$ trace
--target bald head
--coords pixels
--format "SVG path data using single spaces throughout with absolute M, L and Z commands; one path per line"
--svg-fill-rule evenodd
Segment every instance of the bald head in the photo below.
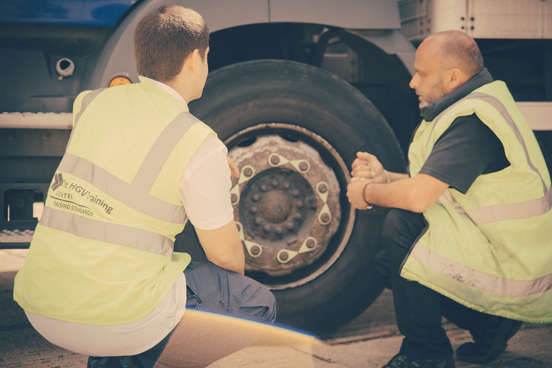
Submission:
M 456 31 L 445 31 L 433 35 L 425 39 L 417 49 L 414 67 L 416 72 L 410 83 L 410 87 L 414 89 L 419 98 L 420 109 L 450 93 L 466 82 L 483 69 L 483 59 L 475 41 L 469 36 L 462 32 Z
M 451 30 L 437 33 L 425 39 L 421 46 L 425 43 L 430 45 L 437 53 L 443 70 L 457 68 L 469 78 L 480 72 L 484 67 L 482 55 L 476 43 L 473 38 L 461 31 Z

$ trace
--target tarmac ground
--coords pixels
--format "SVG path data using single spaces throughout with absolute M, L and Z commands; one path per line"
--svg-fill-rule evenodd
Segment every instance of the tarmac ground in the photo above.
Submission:
M 212 364 L 210 368 L 293 368 L 297 367 L 336 368 L 364 368 L 381 367 L 398 352 L 402 338 L 396 326 L 391 293 L 387 289 L 364 313 L 348 324 L 326 336 L 319 343 L 254 345 L 226 357 Z M 24 262 L 26 250 L 0 250 L 0 367 L 64 368 L 69 367 L 86 367 L 87 357 L 63 349 L 51 344 L 34 330 L 27 320 L 23 311 L 13 300 L 13 282 L 16 272 Z M 516 368 L 552 368 L 552 325 L 542 325 L 524 324 L 518 333 L 511 339 L 507 350 L 493 362 L 485 365 L 472 364 L 456 360 L 456 367 L 461 368 L 489 367 Z M 465 342 L 472 341 L 469 333 L 445 321 L 443 323 L 454 348 Z

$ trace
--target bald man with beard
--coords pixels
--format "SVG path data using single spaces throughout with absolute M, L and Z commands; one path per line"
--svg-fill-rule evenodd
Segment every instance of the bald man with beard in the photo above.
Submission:
M 352 179 L 346 196 L 356 209 L 365 210 L 375 205 L 390 208 L 384 224 L 382 237 L 385 248 L 376 258 L 376 267 L 383 281 L 393 292 L 398 327 L 404 337 L 400 352 L 383 368 L 450 368 L 455 366 L 452 346 L 441 324 L 442 316 L 471 333 L 474 341 L 461 345 L 456 351 L 458 359 L 481 364 L 492 361 L 506 349 L 507 342 L 518 330 L 523 322 L 549 323 L 552 317 L 549 310 L 551 261 L 550 242 L 552 235 L 546 223 L 550 220 L 550 177 L 537 141 L 503 82 L 494 80 L 484 66 L 479 48 L 471 37 L 460 31 L 445 31 L 426 38 L 417 49 L 414 74 L 409 86 L 418 94 L 423 120 L 415 132 L 409 150 L 408 174 L 388 172 L 374 155 L 360 151 L 352 166 Z M 522 195 L 527 189 L 531 194 L 532 202 Z

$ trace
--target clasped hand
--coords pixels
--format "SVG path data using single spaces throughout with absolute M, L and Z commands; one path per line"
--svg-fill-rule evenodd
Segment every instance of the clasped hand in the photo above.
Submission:
M 369 208 L 369 206 L 364 197 L 363 189 L 367 183 L 386 183 L 388 180 L 388 174 L 379 161 L 374 155 L 364 152 L 357 152 L 357 158 L 353 161 L 351 174 L 352 178 L 350 183 L 347 188 L 347 196 L 352 206 L 358 209 L 365 210 Z M 239 177 L 239 170 L 233 161 L 228 156 L 227 158 L 232 176 Z
M 347 190 L 347 196 L 351 205 L 355 208 L 363 210 L 369 208 L 369 206 L 365 199 L 363 191 L 364 188 L 367 183 L 386 183 L 388 180 L 388 174 L 384 169 L 382 165 L 374 155 L 364 152 L 357 152 L 357 158 L 353 161 L 351 174 L 352 178 Z

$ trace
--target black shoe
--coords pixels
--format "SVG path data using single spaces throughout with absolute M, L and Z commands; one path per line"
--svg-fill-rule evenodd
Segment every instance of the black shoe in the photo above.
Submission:
M 120 357 L 92 357 L 92 356 L 88 358 L 87 368 L 143 368 L 139 361 L 130 356 Z
M 499 356 L 506 349 L 508 340 L 515 335 L 521 326 L 522 322 L 501 317 L 494 316 L 484 328 L 476 331 L 470 331 L 475 342 L 465 343 L 459 346 L 456 351 L 457 358 L 460 360 L 478 364 L 482 364 L 490 362 Z
M 417 359 L 406 356 L 399 353 L 395 356 L 384 366 L 381 368 L 455 368 L 454 360 L 453 360 L 452 356 L 442 359 L 433 359 L 427 360 L 421 359 Z

